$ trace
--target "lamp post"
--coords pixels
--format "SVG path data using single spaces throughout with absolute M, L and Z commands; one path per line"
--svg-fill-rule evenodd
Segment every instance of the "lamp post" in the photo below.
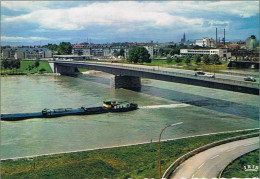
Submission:
M 159 155 L 158 153 L 159 159 L 159 178 L 161 179 L 161 146 L 160 142 L 161 136 L 163 132 L 166 128 L 178 125 L 183 123 L 184 122 L 181 122 L 177 123 L 171 124 L 162 129 L 162 130 L 159 136 Z

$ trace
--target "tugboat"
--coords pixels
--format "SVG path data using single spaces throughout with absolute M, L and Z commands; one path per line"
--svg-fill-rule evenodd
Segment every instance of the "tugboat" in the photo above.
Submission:
M 27 113 L 7 114 L 1 114 L 1 120 L 6 121 L 14 121 L 27 119 L 32 118 L 51 118 L 63 116 L 75 115 L 79 115 L 98 114 L 112 112 L 125 112 L 134 110 L 138 109 L 138 105 L 137 104 L 126 102 L 128 101 L 123 102 L 119 102 L 107 100 L 103 101 L 103 106 L 95 107 L 88 107 L 90 108 L 85 107 L 81 107 L 76 109 L 68 108 L 62 108 L 50 110 L 51 109 L 44 109 L 40 112 L 31 113 Z
M 108 109 L 109 112 L 125 112 L 134 110 L 138 108 L 138 105 L 133 103 L 130 103 L 126 101 L 122 102 L 118 102 L 114 101 L 106 100 L 107 101 L 103 101 L 103 106 Z

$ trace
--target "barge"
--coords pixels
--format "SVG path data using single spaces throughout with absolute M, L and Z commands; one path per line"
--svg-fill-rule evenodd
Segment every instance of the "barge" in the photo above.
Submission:
M 1 114 L 1 120 L 6 121 L 15 121 L 33 118 L 53 118 L 62 116 L 83 115 L 97 114 L 113 112 L 125 112 L 134 110 L 138 109 L 138 105 L 134 103 L 124 102 L 119 102 L 107 100 L 103 102 L 103 106 L 95 107 L 82 107 L 74 109 L 70 108 L 62 108 L 50 110 L 51 109 L 44 109 L 40 112 L 31 113 L 27 113 L 7 114 Z

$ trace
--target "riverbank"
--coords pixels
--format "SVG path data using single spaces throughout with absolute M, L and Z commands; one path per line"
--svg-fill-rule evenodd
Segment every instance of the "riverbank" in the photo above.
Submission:
M 2 178 L 71 178 L 118 178 L 116 177 L 125 178 L 150 178 L 158 176 L 158 146 L 157 142 L 145 144 L 121 147 L 84 151 L 72 153 L 42 156 L 31 158 L 26 158 L 15 160 L 7 160 L 0 162 L 2 163 L 1 174 Z M 172 162 L 176 160 L 177 158 L 190 151 L 207 144 L 216 141 L 236 136 L 253 133 L 258 133 L 258 129 L 253 131 L 236 132 L 232 133 L 224 133 L 212 135 L 192 137 L 166 141 L 162 143 L 161 147 L 162 155 L 162 171 L 164 172 Z
M 16 69 L 14 68 L 9 69 L 4 69 L 2 65 L 1 68 L 1 75 L 28 75 L 37 74 L 52 73 L 51 67 L 50 67 L 48 62 L 46 61 L 39 61 L 39 66 L 35 65 L 36 63 L 36 61 L 34 60 L 21 60 L 20 63 L 20 67 Z

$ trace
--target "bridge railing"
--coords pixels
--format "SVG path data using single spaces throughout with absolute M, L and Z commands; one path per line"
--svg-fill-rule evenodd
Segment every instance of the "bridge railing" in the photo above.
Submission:
M 180 77 L 190 78 L 193 79 L 197 79 L 201 80 L 214 82 L 219 83 L 231 84 L 240 86 L 244 86 L 252 88 L 258 88 L 259 90 L 259 84 L 257 83 L 248 82 L 244 81 L 236 80 L 221 78 L 215 78 L 203 76 L 196 76 L 192 74 L 190 74 L 178 72 L 163 70 L 160 69 L 154 66 L 149 66 L 141 67 L 131 66 L 124 64 L 114 64 L 102 62 L 103 63 L 97 62 L 77 62 L 59 61 L 59 63 L 67 63 L 71 64 L 72 63 L 76 65 L 85 65 L 98 66 L 115 68 L 124 69 L 134 70 L 138 71 L 149 72 L 157 74 L 162 74 Z

